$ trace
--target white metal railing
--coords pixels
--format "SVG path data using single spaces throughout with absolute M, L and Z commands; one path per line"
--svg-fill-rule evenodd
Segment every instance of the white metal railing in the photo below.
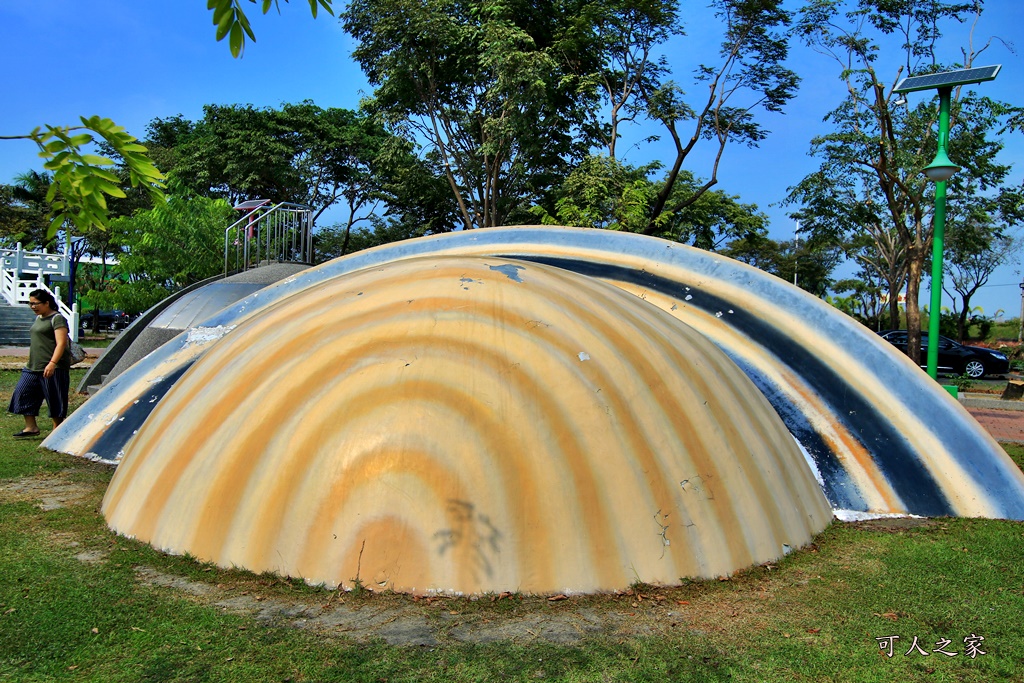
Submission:
M 53 254 L 46 252 L 33 252 L 24 250 L 20 242 L 15 249 L 0 249 L 0 293 L 10 305 L 27 305 L 32 291 L 40 288 L 52 294 L 58 305 L 58 310 L 68 322 L 72 341 L 78 341 L 79 317 L 77 303 L 69 307 L 61 301 L 59 287 L 53 290 L 46 284 L 45 277 L 57 275 L 67 277 L 70 272 L 70 260 L 68 251 L 63 254 Z
M 308 206 L 286 202 L 282 202 L 271 206 L 268 202 L 249 211 L 225 230 L 224 253 L 224 274 L 237 270 L 245 270 L 258 266 L 264 262 L 289 262 L 312 263 L 312 210 Z
M 41 288 L 49 291 L 56 301 L 58 306 L 58 310 L 68 323 L 69 327 L 69 335 L 72 341 L 78 342 L 79 337 L 80 317 L 77 303 L 73 303 L 70 309 L 61 299 L 59 286 L 52 290 L 44 284 Z

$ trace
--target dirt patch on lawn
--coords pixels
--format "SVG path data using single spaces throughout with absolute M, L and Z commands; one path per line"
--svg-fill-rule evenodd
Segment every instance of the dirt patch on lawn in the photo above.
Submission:
M 85 502 L 87 498 L 95 493 L 96 488 L 71 481 L 60 475 L 43 477 L 24 478 L 0 483 L 0 496 L 8 500 L 34 502 L 41 510 L 53 510 L 80 504 Z
M 538 641 L 569 645 L 593 637 L 621 638 L 664 633 L 677 628 L 695 628 L 696 608 L 688 602 L 684 606 L 660 593 L 625 592 L 616 594 L 551 598 L 508 594 L 464 598 L 434 597 L 428 598 L 396 594 L 328 592 L 287 598 L 265 580 L 246 585 L 214 584 L 165 573 L 150 567 L 138 566 L 135 572 L 143 584 L 174 590 L 193 602 L 214 606 L 224 612 L 251 617 L 256 623 L 315 631 L 323 635 L 365 641 L 380 639 L 391 645 L 430 647 L 453 643 L 513 642 L 521 644 Z M 690 607 L 694 614 L 683 613 Z
M 740 633 L 757 634 L 779 622 L 780 610 L 805 626 L 793 630 L 793 638 L 820 639 L 821 625 L 817 623 L 811 593 L 821 589 L 821 578 L 815 571 L 793 568 L 776 579 L 774 563 L 715 580 L 694 581 L 680 587 L 637 586 L 622 592 L 596 595 L 533 596 L 507 593 L 471 597 L 417 596 L 365 590 L 348 592 L 311 588 L 275 576 L 206 567 L 208 581 L 141 564 L 134 568 L 138 583 L 150 590 L 171 591 L 176 597 L 251 620 L 238 628 L 285 627 L 307 630 L 329 638 L 343 638 L 363 642 L 378 639 L 395 646 L 432 647 L 463 643 L 530 643 L 536 641 L 565 645 L 596 639 L 624 640 L 642 636 L 663 636 L 683 632 L 714 638 Z M 97 515 L 95 505 L 106 479 L 76 483 L 59 473 L 0 483 L 0 495 L 34 502 L 42 509 L 77 506 L 83 514 Z M 54 534 L 54 542 L 82 562 L 101 566 L 111 560 L 107 552 L 111 537 L 80 538 L 64 531 Z M 787 604 L 780 604 L 775 589 L 786 586 Z M 903 521 L 887 520 L 880 524 L 897 525 Z M 813 544 L 806 552 L 818 553 Z
M 766 606 L 754 594 L 722 602 L 721 596 L 683 597 L 682 589 L 645 587 L 613 594 L 568 596 L 529 596 L 509 593 L 469 597 L 425 597 L 367 591 L 332 591 L 296 586 L 278 577 L 209 568 L 211 581 L 198 580 L 142 564 L 134 568 L 139 583 L 157 590 L 168 590 L 185 600 L 253 619 L 253 625 L 241 627 L 282 626 L 312 631 L 327 637 L 347 638 L 363 642 L 378 639 L 392 645 L 432 647 L 445 644 L 506 642 L 523 644 L 535 641 L 569 644 L 592 638 L 622 638 L 669 633 L 677 628 L 712 634 L 726 621 L 748 620 L 758 624 L 765 616 Z M 0 496 L 7 500 L 30 502 L 45 511 L 77 506 L 83 514 L 92 515 L 106 479 L 81 483 L 71 480 L 71 472 L 62 472 L 0 482 Z M 64 530 L 50 534 L 52 543 L 83 563 L 101 565 L 111 560 L 103 539 L 84 539 Z

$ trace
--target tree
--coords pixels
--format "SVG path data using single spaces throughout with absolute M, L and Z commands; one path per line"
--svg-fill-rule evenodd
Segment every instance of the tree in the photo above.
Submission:
M 375 188 L 373 209 L 357 215 L 352 209 L 355 205 L 351 204 L 345 223 L 333 225 L 318 231 L 314 237 L 314 247 L 318 260 L 330 259 L 387 243 L 450 231 L 458 223 L 459 211 L 442 173 L 430 165 L 431 157 L 419 159 L 407 144 L 394 137 L 380 149 L 374 161 L 370 182 Z
M 246 105 L 205 105 L 203 118 L 192 125 L 191 130 L 180 138 L 174 152 L 176 164 L 167 170 L 177 175 L 189 189 L 199 194 L 227 199 L 232 204 L 251 199 L 261 198 L 273 201 L 295 201 L 304 194 L 298 174 L 291 161 L 296 151 L 289 137 L 291 133 L 274 110 Z M 164 121 L 150 125 L 159 128 L 165 127 Z
M 290 131 L 293 153 L 291 160 L 305 193 L 302 202 L 315 208 L 314 221 L 328 208 L 342 201 L 346 204 L 348 229 L 372 212 L 372 208 L 384 199 L 382 168 L 386 163 L 383 157 L 388 154 L 401 153 L 408 145 L 386 132 L 378 122 L 364 113 L 338 108 L 322 109 L 307 101 L 296 105 L 284 105 L 280 114 L 281 123 Z
M 143 187 L 155 197 L 161 197 L 163 177 L 147 156 L 145 148 L 137 143 L 136 139 L 111 120 L 95 117 L 81 117 L 81 126 L 57 127 L 48 125 L 34 130 L 26 135 L 0 136 L 0 140 L 30 140 L 40 148 L 39 156 L 45 159 L 44 169 L 53 173 L 46 197 L 51 209 L 47 238 L 51 238 L 68 222 L 82 233 L 94 226 L 105 226 L 108 220 L 107 197 L 125 197 L 118 178 L 109 168 L 115 165 L 111 159 L 86 152 L 87 146 L 98 141 L 104 142 L 124 160 L 131 185 Z
M 919 2 L 908 0 L 860 0 L 853 6 L 840 0 L 811 0 L 801 12 L 798 30 L 810 46 L 836 61 L 847 98 L 827 116 L 835 131 L 812 140 L 812 154 L 822 159 L 822 168 L 793 188 L 788 201 L 803 204 L 805 210 L 799 214 L 808 231 L 830 233 L 834 239 L 867 224 L 879 238 L 896 235 L 894 257 L 901 249 L 906 265 L 906 306 L 909 356 L 920 363 L 920 283 L 931 250 L 933 189 L 918 171 L 930 162 L 935 148 L 933 129 L 938 115 L 935 102 L 922 101 L 912 108 L 897 107 L 892 89 L 902 76 L 945 70 L 936 56 L 941 24 L 980 14 L 981 3 Z M 971 179 L 984 191 L 999 187 L 1009 168 L 996 162 L 1002 144 L 990 137 L 1013 109 L 958 87 L 954 93 L 950 155 L 966 166 L 950 183 L 950 195 L 955 200 Z M 883 43 L 902 42 L 902 65 L 889 67 L 879 63 Z M 964 51 L 961 67 L 969 67 L 987 45 L 978 50 Z
M 189 191 L 206 196 L 226 198 L 232 204 L 256 198 L 305 204 L 312 208 L 314 222 L 328 209 L 340 203 L 347 205 L 349 227 L 372 214 L 372 208 L 385 198 L 382 170 L 389 166 L 388 158 L 403 154 L 408 145 L 387 132 L 374 119 L 361 112 L 335 108 L 323 109 L 308 101 L 285 105 L 279 110 L 236 105 L 206 105 L 203 118 L 194 124 L 179 117 L 153 120 L 148 129 L 155 139 L 147 141 Z
M 791 215 L 800 225 L 800 234 L 806 236 L 811 247 L 817 249 L 840 249 L 857 262 L 859 269 L 858 276 L 865 286 L 856 288 L 859 297 L 880 287 L 879 299 L 887 304 L 890 329 L 900 325 L 899 298 L 907 283 L 908 267 L 905 248 L 898 231 L 872 194 L 863 192 L 863 178 L 854 174 L 831 173 L 832 169 L 824 168 L 807 176 L 794 190 L 794 196 L 798 193 L 805 206 Z
M 224 200 L 190 195 L 172 181 L 172 190 L 166 201 L 147 211 L 141 211 L 132 216 L 114 219 L 110 225 L 110 238 L 120 246 L 115 279 L 106 281 L 104 305 L 130 312 L 145 310 L 177 290 L 205 279 L 223 271 L 224 230 L 235 217 L 232 207 Z
M 563 3 L 516 0 L 354 0 L 342 15 L 344 26 L 357 42 L 352 54 L 376 89 L 367 107 L 408 138 L 425 142 L 427 153 L 435 153 L 458 205 L 463 228 L 497 226 L 526 216 L 527 209 L 555 179 L 567 174 L 570 161 L 581 159 L 593 139 L 592 112 L 597 100 L 594 88 L 574 74 L 594 72 L 593 53 L 582 49 L 578 0 Z M 570 70 L 569 62 L 587 61 L 581 68 Z
M 953 307 L 957 318 L 956 337 L 961 343 L 966 339 L 972 309 L 970 303 L 973 296 L 980 288 L 986 285 L 995 269 L 1007 262 L 1011 257 L 1019 252 L 1019 239 L 987 224 L 952 222 L 946 234 L 946 257 L 944 265 L 944 290 L 955 300 L 959 296 L 959 305 Z M 990 220 L 990 214 L 984 214 L 981 218 Z
M 385 146 L 376 161 L 376 173 L 386 198 L 386 212 L 369 215 L 373 232 L 382 235 L 406 235 L 400 239 L 446 232 L 460 225 L 460 207 L 451 191 L 437 154 L 428 154 L 421 158 L 409 143 L 401 144 L 396 137 L 393 143 Z
M 549 216 L 559 213 L 549 192 L 598 145 L 615 162 L 621 125 L 642 118 L 662 124 L 674 143 L 677 152 L 661 183 L 636 188 L 655 192 L 645 203 L 647 235 L 664 232 L 664 214 L 679 214 L 717 183 L 717 167 L 725 146 L 736 141 L 756 144 L 766 133 L 753 118 L 757 108 L 778 112 L 795 91 L 797 76 L 781 65 L 786 56 L 785 26 L 790 19 L 777 0 L 716 0 L 713 5 L 725 28 L 720 63 L 698 68 L 697 83 L 709 93 L 694 107 L 686 102 L 682 88 L 670 79 L 668 62 L 654 53 L 667 39 L 683 33 L 675 3 L 668 0 L 613 0 L 533 3 L 490 0 L 356 0 L 342 15 L 346 28 L 358 42 L 353 54 L 375 88 L 373 106 L 394 126 L 438 154 L 450 186 L 459 203 L 464 228 L 500 225 L 527 219 L 526 206 L 538 203 Z M 719 150 L 708 180 L 679 192 L 695 175 L 683 172 L 683 163 L 700 140 L 713 140 Z M 632 203 L 618 213 L 635 214 L 639 196 L 616 197 Z M 608 112 L 608 122 L 601 122 L 601 110 Z
M 674 144 L 675 154 L 648 208 L 646 234 L 662 234 L 665 214 L 681 214 L 716 184 L 719 165 L 727 145 L 737 142 L 755 146 L 767 133 L 755 120 L 758 108 L 778 113 L 795 92 L 798 77 L 782 64 L 788 52 L 786 28 L 791 16 L 775 0 L 716 0 L 711 6 L 724 28 L 718 63 L 701 63 L 696 70 L 697 92 L 707 92 L 688 101 L 681 86 L 672 79 L 672 70 L 666 58 L 655 54 L 671 37 L 685 35 L 673 0 L 602 0 L 589 5 L 600 69 L 583 80 L 598 82 L 608 122 L 600 131 L 609 157 L 615 159 L 622 124 L 644 120 L 661 125 Z M 682 169 L 693 148 L 703 141 L 718 146 L 708 178 L 694 184 L 695 174 Z
M 901 242 L 899 232 L 892 228 L 891 223 L 874 216 L 860 224 L 863 229 L 862 233 L 853 236 L 851 253 L 861 266 L 860 276 L 865 285 L 864 289 L 854 288 L 858 291 L 870 292 L 876 289 L 885 294 L 879 298 L 886 304 L 889 320 L 887 326 L 891 329 L 899 328 L 900 322 L 899 298 L 906 285 L 909 275 L 905 249 Z
M 799 243 L 795 240 L 783 241 L 773 240 L 761 234 L 751 234 L 730 242 L 720 253 L 782 278 L 819 297 L 824 297 L 832 284 L 831 274 L 840 261 L 840 255 L 836 250 L 826 249 L 814 249 L 806 243 Z
M 600 70 L 588 77 L 598 83 L 607 111 L 608 124 L 599 131 L 600 139 L 607 151 L 607 157 L 616 161 L 621 125 L 635 122 L 647 114 L 647 95 L 657 91 L 671 72 L 666 57 L 656 54 L 656 50 L 674 36 L 685 35 L 676 3 L 662 0 L 605 0 L 587 5 L 589 16 L 588 22 L 593 28 L 594 43 L 598 51 L 605 56 Z
M 543 223 L 637 232 L 641 232 L 647 227 L 650 205 L 657 193 L 656 185 L 647 176 L 657 168 L 657 164 L 640 167 L 634 167 L 621 163 L 612 156 L 595 155 L 586 157 L 565 179 L 555 196 L 555 214 L 550 214 L 539 204 L 531 210 Z
M 146 136 L 142 141 L 153 164 L 166 175 L 175 168 L 179 160 L 180 149 L 187 137 L 193 133 L 193 124 L 179 115 L 163 119 L 155 119 L 147 125 Z M 108 214 L 110 218 L 129 216 L 139 210 L 153 209 L 155 203 L 153 195 L 141 187 L 132 187 L 130 183 L 130 170 L 115 150 L 101 142 L 98 147 L 102 155 L 114 160 L 117 164 L 112 171 L 116 174 L 125 193 L 125 197 L 112 197 L 108 199 Z
M 18 242 L 27 248 L 42 248 L 52 246 L 56 237 L 48 234 L 49 222 L 46 216 L 48 210 L 47 197 L 52 178 L 47 174 L 34 171 L 29 171 L 16 177 L 14 185 L 0 185 L 0 240 L 6 247 L 14 247 Z
M 543 223 L 609 229 L 643 233 L 649 230 L 651 208 L 663 186 L 663 182 L 650 180 L 650 175 L 659 168 L 656 163 L 641 167 L 633 167 L 606 156 L 590 156 L 571 172 L 558 191 L 554 216 L 539 206 L 533 210 Z M 737 197 L 721 191 L 704 189 L 698 198 L 683 209 L 673 212 L 663 212 L 659 218 L 657 236 L 713 251 L 728 240 L 766 234 L 766 216 L 757 210 L 757 206 L 739 202 Z M 704 184 L 686 170 L 678 174 L 674 192 L 689 197 Z
M 95 227 L 83 236 L 85 242 L 72 251 L 72 285 L 69 289 L 69 296 L 73 302 L 75 293 L 92 305 L 94 314 L 92 318 L 92 333 L 99 333 L 101 324 L 99 313 L 102 309 L 123 308 L 114 299 L 114 290 L 120 283 L 115 259 L 124 252 L 120 241 L 122 236 L 119 231 Z M 100 259 L 99 263 L 81 264 L 81 258 L 87 254 Z M 143 309 L 128 309 L 132 312 Z
M 883 285 L 876 280 L 868 279 L 872 275 L 869 271 L 861 270 L 861 277 L 850 278 L 837 281 L 831 285 L 832 294 L 825 297 L 826 301 L 848 315 L 858 320 L 866 326 L 877 331 L 882 330 L 881 321 L 886 311 L 887 305 L 886 294 L 883 290 Z
M 795 73 L 782 65 L 788 53 L 788 28 L 790 15 L 778 0 L 713 0 L 712 5 L 725 27 L 718 64 L 701 64 L 697 71 L 697 81 L 707 88 L 707 96 L 692 106 L 683 101 L 684 92 L 675 82 L 654 80 L 641 90 L 648 117 L 662 123 L 673 142 L 676 153 L 651 211 L 647 234 L 656 234 L 659 230 L 659 219 L 664 211 L 678 213 L 689 207 L 717 183 L 718 168 L 726 147 L 735 141 L 754 146 L 768 134 L 755 120 L 754 112 L 759 109 L 777 113 L 794 94 L 799 80 Z M 700 140 L 709 140 L 718 148 L 707 180 L 687 192 L 678 192 L 676 187 L 684 162 Z M 688 123 L 689 137 L 681 129 Z

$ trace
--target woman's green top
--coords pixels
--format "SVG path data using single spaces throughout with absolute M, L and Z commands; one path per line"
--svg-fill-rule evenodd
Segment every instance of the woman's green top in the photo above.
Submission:
M 55 329 L 69 329 L 67 322 L 58 312 L 46 317 L 37 316 L 30 329 L 30 342 L 29 359 L 26 367 L 29 371 L 42 373 L 52 357 L 57 345 Z M 69 350 L 70 342 L 56 366 L 62 369 L 71 369 L 71 360 Z

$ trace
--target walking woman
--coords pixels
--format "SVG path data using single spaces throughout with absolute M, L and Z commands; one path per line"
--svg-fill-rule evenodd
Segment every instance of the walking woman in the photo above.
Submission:
M 67 414 L 70 383 L 69 327 L 67 321 L 57 311 L 57 303 L 51 294 L 42 288 L 30 292 L 29 305 L 37 316 L 30 330 L 30 346 L 28 362 L 13 393 L 8 412 L 24 416 L 25 428 L 13 436 L 20 438 L 39 436 L 40 432 L 36 419 L 44 398 L 55 428 L 64 420 Z

